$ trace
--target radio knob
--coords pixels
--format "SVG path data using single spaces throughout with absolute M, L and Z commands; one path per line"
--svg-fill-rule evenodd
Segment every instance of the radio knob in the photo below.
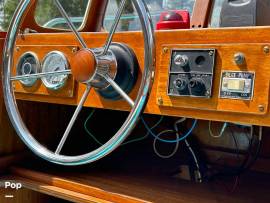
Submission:
M 179 54 L 175 56 L 174 59 L 174 63 L 179 66 L 184 67 L 186 67 L 188 65 L 189 61 L 189 59 L 187 55 L 181 55 Z
M 191 79 L 189 83 L 189 86 L 191 90 L 191 94 L 197 96 L 205 96 L 206 92 L 206 87 L 204 81 L 203 81 L 200 79 Z

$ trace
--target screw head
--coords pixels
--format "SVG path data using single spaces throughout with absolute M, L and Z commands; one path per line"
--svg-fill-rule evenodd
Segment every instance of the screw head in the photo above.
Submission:
M 158 98 L 158 103 L 159 105 L 163 105 L 163 98 L 161 97 Z
M 72 53 L 76 53 L 78 51 L 78 47 L 73 47 L 72 49 Z
M 164 55 L 165 54 L 168 53 L 169 49 L 168 47 L 164 47 L 163 50 Z
M 260 112 L 264 112 L 265 110 L 265 109 L 264 105 L 259 105 L 258 108 Z
M 211 56 L 215 55 L 214 54 L 214 51 L 210 51 L 209 54 Z
M 16 49 L 17 52 L 20 51 L 20 47 L 17 46 Z
M 264 53 L 268 54 L 270 51 L 270 47 L 269 46 L 265 46 L 263 49 Z

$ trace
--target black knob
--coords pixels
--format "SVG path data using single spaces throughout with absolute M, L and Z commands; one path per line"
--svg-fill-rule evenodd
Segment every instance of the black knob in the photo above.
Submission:
M 204 81 L 200 79 L 191 79 L 189 83 L 189 87 L 191 91 L 191 94 L 195 96 L 205 96 L 206 94 L 206 87 Z
M 185 93 L 188 89 L 188 84 L 186 80 L 181 78 L 177 78 L 174 82 L 174 85 L 178 92 L 183 93 Z

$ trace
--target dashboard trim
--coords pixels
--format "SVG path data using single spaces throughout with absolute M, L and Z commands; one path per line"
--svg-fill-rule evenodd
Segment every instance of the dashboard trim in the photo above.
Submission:
M 261 46 L 262 51 L 259 57 L 269 57 L 269 54 L 263 53 L 263 47 L 270 44 L 270 27 L 263 26 L 265 27 L 252 27 L 230 28 L 206 29 L 157 31 L 155 34 L 156 36 L 156 64 L 157 70 L 155 75 L 155 79 L 148 103 L 145 110 L 145 113 L 162 115 L 202 119 L 203 120 L 209 120 L 241 123 L 242 124 L 252 124 L 257 125 L 270 126 L 270 116 L 268 107 L 268 103 L 264 104 L 264 111 L 260 115 L 252 114 L 244 114 L 233 112 L 227 110 L 222 113 L 216 110 L 206 110 L 199 107 L 195 109 L 187 108 L 175 108 L 158 105 L 158 100 L 161 99 L 157 93 L 158 83 L 160 76 L 160 64 L 162 61 L 162 56 L 164 45 L 169 44 L 174 45 L 176 44 L 184 46 L 191 44 L 197 44 L 203 47 L 203 46 L 225 44 L 242 44 L 247 45 L 259 43 Z M 29 34 L 24 36 L 24 39 L 18 39 L 17 44 L 18 46 L 31 45 L 46 46 L 49 44 L 55 46 L 64 46 L 67 42 L 70 44 L 77 45 L 75 41 L 70 34 L 66 33 L 50 34 Z M 141 47 L 142 41 L 142 36 L 140 32 L 119 32 L 114 36 L 114 41 L 125 43 L 129 45 L 136 53 L 141 68 L 143 66 L 143 60 Z M 77 85 L 74 96 L 71 98 L 61 98 L 27 94 L 17 93 L 16 96 L 23 100 L 28 100 L 71 105 L 77 105 L 77 98 L 81 96 L 82 89 L 80 85 Z M 101 98 L 93 92 L 91 93 L 92 101 L 87 101 L 85 106 L 90 107 L 128 111 L 130 107 L 123 102 L 119 101 L 110 102 Z M 100 33 L 82 33 L 83 38 L 89 43 L 89 47 L 100 46 L 107 35 L 108 34 L 102 32 Z M 220 77 L 220 72 L 216 70 L 218 81 Z M 137 88 L 136 86 L 135 89 L 130 95 L 132 98 Z M 260 69 L 257 67 L 253 67 L 256 72 Z M 265 84 L 270 82 L 261 82 L 258 84 Z M 241 106 L 236 107 L 232 107 L 241 110 Z M 140 81 L 140 77 L 139 75 L 138 81 Z

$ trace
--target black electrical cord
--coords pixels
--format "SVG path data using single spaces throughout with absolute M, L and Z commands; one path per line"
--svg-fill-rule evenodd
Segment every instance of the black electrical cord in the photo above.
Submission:
M 240 151 L 238 143 L 233 131 L 230 129 L 231 135 L 234 141 L 234 143 L 236 151 L 236 156 L 239 161 L 240 161 Z
M 250 141 L 250 145 L 248 151 L 249 152 L 248 154 L 238 169 L 236 169 L 234 174 L 231 175 L 239 176 L 251 168 L 252 166 L 257 160 L 259 156 L 261 150 L 262 144 L 262 127 L 260 127 L 259 132 L 259 137 L 257 145 L 255 154 L 253 159 L 251 160 L 250 160 L 252 156 L 252 150 L 253 144 L 255 140 L 254 131 L 252 134 L 252 140 Z
M 248 159 L 244 165 L 243 163 L 243 166 L 238 170 L 238 174 L 241 174 L 250 169 L 257 160 L 260 154 L 260 153 L 262 146 L 262 132 L 263 134 L 262 130 L 263 130 L 261 126 L 260 125 L 259 133 L 259 137 L 257 146 L 255 154 L 253 159 L 248 163 L 249 160 Z M 250 152 L 250 157 L 252 156 Z M 250 151 L 251 153 L 251 150 Z
M 202 174 L 200 166 L 199 161 L 195 152 L 187 139 L 187 137 L 184 141 L 187 148 L 188 149 L 193 160 L 193 163 L 196 168 L 195 172 L 196 178 L 198 182 L 202 183 L 203 179 L 202 181 Z M 177 135 L 179 136 L 179 129 L 178 125 L 184 123 L 182 122 L 186 121 L 186 118 L 182 118 L 184 119 L 181 119 L 175 122 L 174 127 L 174 129 Z
M 249 144 L 248 153 L 247 155 L 240 166 L 236 169 L 233 169 L 220 171 L 216 174 L 213 176 L 239 176 L 251 168 L 258 158 L 261 150 L 262 144 L 262 127 L 260 127 L 259 132 L 259 137 L 257 145 L 255 154 L 253 159 L 251 160 L 250 160 L 252 156 L 252 150 L 255 139 L 254 133 L 252 128 L 252 137 L 250 141 L 249 139 Z M 232 133 L 232 136 L 234 140 L 236 149 L 238 154 L 237 156 L 239 156 L 240 152 L 235 136 Z M 232 167 L 226 167 L 227 169 Z
M 245 157 L 245 158 L 242 163 L 237 170 L 237 171 L 236 175 L 240 175 L 244 170 L 247 170 L 244 168 L 247 168 L 247 165 L 249 161 L 252 156 L 252 148 L 255 141 L 255 137 L 253 132 L 252 135 L 251 141 L 250 139 L 249 141 L 249 146 L 247 151 L 248 153 Z M 260 151 L 260 146 L 257 146 L 257 151 Z
M 249 152 L 245 159 L 239 168 L 233 172 L 224 174 L 221 175 L 225 176 L 231 176 L 235 178 L 234 184 L 233 185 L 232 189 L 228 189 L 224 183 L 223 186 L 229 191 L 227 192 L 233 193 L 239 185 L 240 182 L 239 182 L 241 174 L 242 174 L 251 168 L 258 158 L 261 150 L 262 144 L 262 137 L 263 131 L 262 133 L 263 128 L 261 127 L 260 126 L 259 133 L 259 137 L 255 155 L 253 159 L 249 162 L 250 158 L 252 155 L 252 148 L 255 137 L 253 131 L 253 126 L 251 131 L 252 137 L 253 138 L 249 139 L 249 148 L 248 152 Z M 218 174 L 220 175 L 222 174 Z

